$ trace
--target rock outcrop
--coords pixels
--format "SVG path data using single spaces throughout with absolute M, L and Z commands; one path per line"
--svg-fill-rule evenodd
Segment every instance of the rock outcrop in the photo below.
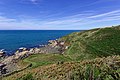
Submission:
M 0 51 L 0 57 L 2 57 L 6 54 L 5 53 L 4 51 Z
M 0 63 L 0 75 L 6 74 L 7 73 L 7 69 L 5 68 L 6 64 L 2 63 Z

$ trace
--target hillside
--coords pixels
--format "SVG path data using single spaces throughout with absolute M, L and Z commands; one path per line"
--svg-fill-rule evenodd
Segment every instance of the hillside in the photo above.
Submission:
M 116 27 L 100 28 L 91 30 L 80 32 L 76 32 L 69 35 L 65 36 L 59 40 L 64 40 L 67 46 L 68 45 L 69 47 L 64 53 L 72 58 L 74 58 L 76 60 L 81 60 L 94 58 L 99 57 L 101 57 L 115 55 L 120 55 L 120 34 L 119 36 L 120 32 L 120 26 L 114 26 Z
M 3 80 L 79 80 L 77 79 L 84 80 L 119 80 L 120 76 L 120 32 L 120 26 L 115 26 L 113 27 L 105 28 L 101 28 L 84 31 L 80 32 L 76 32 L 63 37 L 58 40 L 61 41 L 65 41 L 65 42 L 64 46 L 68 46 L 68 49 L 65 50 L 63 54 L 40 54 L 36 54 L 29 56 L 29 57 L 22 60 L 18 61 L 17 65 L 20 67 L 28 67 L 22 70 L 18 71 L 4 77 Z M 31 66 L 26 66 L 29 65 Z
M 12 75 L 7 77 L 7 78 L 2 79 L 5 80 L 79 80 L 77 79 L 84 80 L 94 80 L 92 79 L 97 80 L 119 80 L 120 76 L 120 56 L 110 56 L 112 57 L 102 58 L 98 58 L 91 60 L 86 60 L 79 62 L 80 61 L 76 62 L 66 62 L 58 64 L 59 63 L 49 65 L 47 66 L 43 66 L 35 68 L 29 68 L 25 70 Z

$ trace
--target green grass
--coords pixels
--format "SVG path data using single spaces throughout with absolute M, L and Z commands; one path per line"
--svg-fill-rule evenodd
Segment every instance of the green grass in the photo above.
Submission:
M 15 80 L 37 80 L 33 78 L 32 74 L 28 73 L 28 74 L 21 77 Z
M 66 55 L 71 57 L 76 60 L 93 59 L 91 58 L 102 57 L 114 55 L 120 55 L 120 34 L 119 36 L 120 32 L 120 26 L 115 26 L 117 27 L 103 28 L 101 30 L 101 28 L 85 31 L 73 33 L 69 35 L 65 36 L 64 37 L 59 40 L 62 40 L 66 42 L 64 43 L 70 47 L 65 51 L 65 53 Z
M 40 66 L 51 64 L 58 63 L 59 62 L 63 62 L 70 61 L 72 60 L 68 57 L 62 56 L 64 55 L 56 54 L 35 54 L 37 55 L 32 55 L 29 57 L 23 60 L 23 64 L 24 62 L 27 63 L 32 64 L 33 69 L 34 68 Z

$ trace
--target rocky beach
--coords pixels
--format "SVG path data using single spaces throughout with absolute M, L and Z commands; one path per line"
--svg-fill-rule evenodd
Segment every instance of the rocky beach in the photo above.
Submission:
M 62 54 L 63 53 L 66 48 L 67 50 L 67 46 L 64 45 L 65 42 L 64 41 L 60 41 L 56 39 L 57 40 L 49 40 L 48 43 L 49 41 L 48 45 L 41 45 L 43 46 L 39 48 L 37 47 L 32 48 L 28 49 L 24 47 L 19 48 L 14 54 L 15 55 L 9 56 L 5 56 L 4 54 L 6 53 L 3 51 L 0 52 L 0 59 L 1 57 L 0 64 L 0 75 L 5 75 L 3 76 L 8 75 L 16 71 L 21 70 L 17 64 L 18 61 L 28 57 L 28 56 L 36 54 L 51 54 L 49 53 Z

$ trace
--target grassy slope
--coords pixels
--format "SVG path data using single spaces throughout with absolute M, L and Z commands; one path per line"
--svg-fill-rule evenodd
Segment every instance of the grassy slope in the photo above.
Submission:
M 8 80 L 13 80 L 17 79 L 20 80 L 24 80 L 29 79 L 27 80 L 33 79 L 42 78 L 42 80 L 45 79 L 60 79 L 65 79 L 69 78 L 73 79 L 74 78 L 76 79 L 82 76 L 87 79 L 87 76 L 91 76 L 87 74 L 95 75 L 91 77 L 94 77 L 95 79 L 99 76 L 107 80 L 107 78 L 113 80 L 114 77 L 112 75 L 116 74 L 114 75 L 118 76 L 114 78 L 118 78 L 120 75 L 118 72 L 120 71 L 120 64 L 118 64 L 118 62 L 120 63 L 120 56 L 116 57 L 100 58 L 92 60 L 89 59 L 91 59 L 99 57 L 103 57 L 115 55 L 119 55 L 120 53 L 120 26 L 118 26 L 116 27 L 100 29 L 95 29 L 82 32 L 79 32 L 73 33 L 62 38 L 59 40 L 66 40 L 65 45 L 69 45 L 69 48 L 66 50 L 64 55 L 54 54 L 41 54 L 33 55 L 19 62 L 19 65 L 22 64 L 21 66 L 26 66 L 26 64 L 31 64 L 32 62 L 32 67 L 25 70 L 21 72 L 15 74 L 5 78 L 3 79 Z M 113 66 L 113 67 L 110 67 L 109 62 L 112 64 L 114 64 Z M 114 67 L 115 66 L 116 66 L 117 70 L 113 69 Z M 96 66 L 95 69 L 93 69 L 94 65 Z M 78 62 L 82 60 L 84 61 L 80 62 Z M 101 65 L 99 66 L 97 68 L 97 65 Z M 71 61 L 75 61 L 76 62 L 71 62 Z M 109 72 L 107 71 L 112 70 Z M 107 76 L 102 76 L 105 75 Z M 87 62 L 86 60 L 87 58 Z M 66 63 L 63 63 L 64 62 Z M 115 64 L 114 63 L 117 63 Z
M 99 29 L 95 29 L 82 32 L 79 32 L 73 33 L 62 38 L 61 39 L 61 40 L 65 40 L 66 41 L 66 45 L 69 45 L 69 49 L 67 50 L 66 50 L 65 54 L 76 60 L 80 60 L 89 59 L 97 57 L 101 57 L 115 55 L 119 55 L 120 53 L 120 26 L 116 26 L 118 27 L 105 28 Z
M 94 78 L 96 80 L 96 79 L 105 80 L 118 80 L 120 77 L 120 56 L 110 56 L 112 57 L 102 58 L 98 58 L 91 60 L 86 60 L 79 62 L 67 62 L 59 64 L 52 64 L 47 66 L 43 66 L 32 69 L 30 68 L 15 74 L 13 74 L 13 75 L 3 79 L 4 80 L 77 80 L 79 79 L 84 80 L 88 80 Z
M 31 63 L 33 68 L 37 68 L 36 67 L 45 65 L 57 63 L 66 61 L 70 61 L 72 60 L 68 57 L 62 56 L 64 55 L 54 54 L 35 54 L 37 55 L 33 55 L 25 59 L 24 59 L 22 63 L 29 63 L 30 64 Z
M 41 66 L 52 64 L 56 64 L 54 63 L 58 64 L 64 62 L 69 62 L 73 60 L 67 56 L 66 56 L 59 54 L 36 54 L 29 56 L 29 57 L 22 60 L 18 61 L 17 66 L 18 64 L 19 68 L 27 67 L 28 65 L 32 64 L 31 67 L 31 68 L 35 68 Z

